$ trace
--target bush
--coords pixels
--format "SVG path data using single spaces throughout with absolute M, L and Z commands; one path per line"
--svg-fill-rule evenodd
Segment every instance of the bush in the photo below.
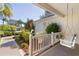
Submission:
M 14 34 L 17 35 L 21 34 L 21 32 L 16 32 L 16 30 Z
M 48 25 L 46 29 L 46 32 L 49 33 L 54 32 L 54 33 L 62 31 L 60 30 L 60 26 L 56 23 L 52 23 Z
M 14 34 L 13 33 L 9 31 L 4 31 L 4 35 L 6 36 L 10 36 Z
M 21 47 L 22 42 L 23 43 L 25 43 L 29 44 L 29 32 L 25 30 L 22 30 L 21 34 L 20 32 L 19 35 L 15 35 L 15 40 L 20 47 Z
M 0 29 L 4 34 L 3 33 L 4 36 L 13 35 L 16 29 L 16 26 L 10 25 L 2 25 L 1 27 L 0 25 Z
M 15 40 L 19 46 L 22 42 L 22 40 L 20 35 L 15 35 Z
M 0 36 L 3 36 L 4 34 L 4 32 L 2 31 L 0 31 Z
M 1 25 L 0 28 L 0 30 L 5 31 L 15 31 L 16 30 L 16 26 L 12 25 Z
M 21 35 L 26 42 L 30 41 L 29 40 L 29 32 L 28 32 L 24 30 L 23 30 Z

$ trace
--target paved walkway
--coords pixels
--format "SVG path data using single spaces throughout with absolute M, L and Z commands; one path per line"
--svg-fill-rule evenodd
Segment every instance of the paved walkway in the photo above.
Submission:
M 0 49 L 0 56 L 20 56 L 19 52 L 18 51 L 18 47 L 14 39 L 10 39 L 12 40 L 5 40 L 1 46 L 2 46 Z

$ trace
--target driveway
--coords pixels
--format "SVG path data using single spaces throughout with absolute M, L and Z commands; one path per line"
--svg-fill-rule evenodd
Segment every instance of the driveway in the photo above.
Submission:
M 19 49 L 17 44 L 16 43 L 14 39 L 10 39 L 12 40 L 5 40 L 1 46 L 3 47 L 0 47 L 0 56 L 20 56 L 19 51 L 18 53 L 18 49 Z

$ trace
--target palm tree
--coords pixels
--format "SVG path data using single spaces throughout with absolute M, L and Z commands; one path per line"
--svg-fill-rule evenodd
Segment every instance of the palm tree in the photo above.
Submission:
M 1 11 L 2 15 L 3 26 L 2 29 L 4 26 L 4 22 L 9 20 L 6 19 L 9 18 L 13 15 L 12 12 L 11 8 L 10 8 L 9 4 L 4 4 L 4 8 L 2 12 Z
M 9 21 L 5 18 L 3 18 L 2 20 L 3 22 L 3 26 L 5 22 L 7 22 Z
M 9 5 L 8 4 L 4 4 L 4 8 L 2 12 L 3 18 L 2 17 L 3 24 L 4 26 L 4 22 L 9 20 L 6 18 L 10 18 L 13 14 L 12 13 L 12 11 Z
M 4 4 L 4 8 L 3 12 L 4 16 L 9 17 L 11 17 L 13 15 L 12 12 L 12 11 L 9 5 L 8 4 Z

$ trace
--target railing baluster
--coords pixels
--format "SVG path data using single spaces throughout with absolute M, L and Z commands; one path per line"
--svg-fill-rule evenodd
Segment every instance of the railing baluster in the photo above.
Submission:
M 38 39 L 36 39 L 36 50 L 38 50 Z
M 34 38 L 33 40 L 33 52 L 34 50 Z
M 43 50 L 44 50 L 50 46 L 51 44 L 51 34 L 45 34 L 43 35 L 36 36 L 38 35 L 36 35 L 32 37 L 31 44 L 32 44 L 31 46 L 32 50 L 31 48 L 32 51 L 32 54 L 37 53 L 38 53 Z

